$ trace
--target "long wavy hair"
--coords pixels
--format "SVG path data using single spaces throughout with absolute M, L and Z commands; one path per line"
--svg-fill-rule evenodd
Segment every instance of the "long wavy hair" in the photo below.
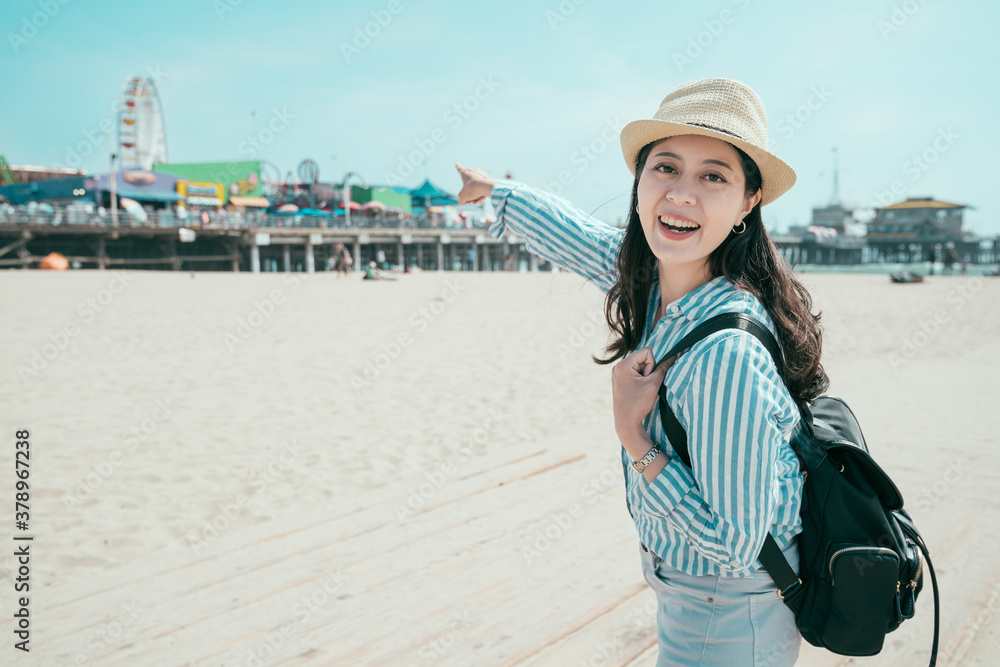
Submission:
M 819 322 L 821 314 L 812 314 L 812 298 L 778 250 L 763 224 L 759 202 L 743 220 L 747 230 L 739 234 L 732 233 L 709 255 L 708 264 L 712 277 L 725 276 L 730 283 L 755 295 L 763 304 L 776 326 L 784 356 L 784 379 L 793 398 L 799 403 L 810 402 L 828 390 L 829 380 L 821 364 L 822 330 Z M 628 223 L 617 257 L 618 280 L 605 296 L 605 317 L 611 330 L 611 341 L 604 351 L 612 356 L 602 359 L 591 355 L 597 364 L 610 364 L 637 349 L 643 335 L 652 283 L 658 276 L 655 257 L 646 239 L 636 207 L 638 184 L 647 158 L 656 141 L 640 150 L 632 189 Z M 738 153 L 745 178 L 747 195 L 753 195 L 762 186 L 762 176 L 756 164 L 744 151 L 730 144 Z

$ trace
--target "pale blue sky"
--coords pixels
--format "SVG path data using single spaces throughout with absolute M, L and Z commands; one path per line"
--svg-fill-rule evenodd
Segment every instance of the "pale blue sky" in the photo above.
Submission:
M 567 171 L 563 195 L 586 211 L 612 223 L 626 208 L 630 180 L 616 133 L 626 122 L 651 115 L 667 92 L 684 81 L 717 75 L 746 81 L 764 100 L 777 153 L 798 171 L 798 183 L 764 212 L 765 221 L 776 230 L 807 222 L 812 208 L 831 199 L 832 147 L 839 147 L 841 199 L 848 205 L 870 206 L 911 196 L 932 196 L 974 206 L 966 225 L 980 234 L 1000 234 L 1000 205 L 995 201 L 998 91 L 998 4 L 984 1 L 706 2 L 612 2 L 608 0 L 476 3 L 466 1 L 264 2 L 257 0 L 180 1 L 159 3 L 39 0 L 8 0 L 0 5 L 0 152 L 10 162 L 55 166 L 70 159 L 75 146 L 113 117 L 112 106 L 125 76 L 158 71 L 171 162 L 261 157 L 275 163 L 284 175 L 306 157 L 318 161 L 321 180 L 338 180 L 350 169 L 372 184 L 384 183 L 421 143 L 429 158 L 402 181 L 415 188 L 425 176 L 454 193 L 461 185 L 452 165 L 456 160 L 501 177 L 509 169 L 517 180 L 543 187 Z M 106 141 L 81 164 L 91 171 L 107 170 Z M 260 132 L 278 112 L 288 124 L 272 137 Z M 452 108 L 478 92 L 481 98 L 463 119 Z M 355 46 L 356 32 L 370 23 L 371 43 Z M 677 61 L 698 40 L 703 44 L 688 62 Z M 251 135 L 271 139 L 257 150 L 247 142 Z M 933 162 L 919 165 L 910 159 L 925 153 Z M 803 122 L 787 120 L 798 111 Z M 896 180 L 898 197 L 888 193 Z

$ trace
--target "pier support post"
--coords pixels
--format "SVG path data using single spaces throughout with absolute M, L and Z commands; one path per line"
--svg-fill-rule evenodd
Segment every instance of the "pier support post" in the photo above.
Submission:
M 423 262 L 422 244 L 417 243 L 416 246 L 416 253 L 417 265 L 422 269 L 424 269 Z
M 444 255 L 443 244 L 439 239 L 436 245 L 437 255 L 437 271 L 444 271 Z
M 259 247 L 256 243 L 252 243 L 250 247 L 250 256 L 251 272 L 255 274 L 260 273 L 260 258 Z
M 353 243 L 353 250 L 352 248 L 353 257 L 352 270 L 362 270 L 362 267 L 360 267 L 361 258 L 360 257 L 360 241 L 356 239 Z
M 106 252 L 105 239 L 103 236 L 99 236 L 97 240 L 97 247 L 98 269 L 103 270 L 107 269 L 108 257 Z
M 310 239 L 307 239 L 305 246 L 305 269 L 306 273 L 311 274 L 315 272 L 315 268 L 314 247 Z
M 406 268 L 405 263 L 404 250 L 402 241 L 401 239 L 397 241 L 397 252 L 398 264 L 402 269 L 405 273 Z
M 290 248 L 289 245 L 285 244 L 282 249 L 283 265 L 283 269 L 285 273 L 291 272 Z
M 536 256 L 532 253 L 528 253 L 528 258 L 529 270 L 532 272 L 538 272 L 538 264 Z
M 234 257 L 231 262 L 231 268 L 232 272 L 239 272 L 240 260 L 239 256 L 240 252 L 239 247 L 239 242 L 235 239 L 231 239 L 227 245 L 229 249 L 230 255 Z

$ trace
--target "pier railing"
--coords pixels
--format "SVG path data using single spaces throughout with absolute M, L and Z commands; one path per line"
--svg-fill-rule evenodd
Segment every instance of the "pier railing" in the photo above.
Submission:
M 253 211 L 249 214 L 209 212 L 204 216 L 197 212 L 189 213 L 186 218 L 181 218 L 171 211 L 156 211 L 148 213 L 145 221 L 140 221 L 122 210 L 119 216 L 119 227 L 188 228 L 250 229 L 262 227 L 322 229 L 369 229 L 373 228 L 390 229 L 486 229 L 490 223 L 471 221 L 460 226 L 445 224 L 440 216 L 429 215 L 413 216 L 401 216 L 383 213 L 373 214 L 353 213 L 349 224 L 345 215 L 320 216 L 292 214 L 281 215 Z M 99 226 L 114 227 L 111 218 L 82 210 L 64 209 L 28 211 L 23 209 L 5 210 L 0 206 L 0 224 L 63 225 Z

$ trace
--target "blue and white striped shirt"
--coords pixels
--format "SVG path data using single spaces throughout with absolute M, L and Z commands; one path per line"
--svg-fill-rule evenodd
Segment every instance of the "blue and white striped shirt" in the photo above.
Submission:
M 667 399 L 687 434 L 692 469 L 674 455 L 660 421 L 658 403 L 643 422 L 647 432 L 671 459 L 651 484 L 631 467 L 629 453 L 621 446 L 627 506 L 643 543 L 671 566 L 693 575 L 748 576 L 760 567 L 757 557 L 769 530 L 783 550 L 802 529 L 800 513 L 803 480 L 796 455 L 788 443 L 801 417 L 766 348 L 754 336 L 738 330 L 722 330 L 697 343 L 678 358 L 665 377 Z M 506 229 L 525 238 L 525 249 L 596 283 L 606 295 L 616 281 L 618 248 L 625 232 L 592 219 L 563 198 L 524 184 L 503 180 L 495 184 L 490 198 L 498 216 L 488 232 L 498 240 Z M 665 317 L 654 323 L 660 297 L 658 280 L 652 286 L 640 348 L 649 344 L 657 360 L 701 322 L 719 313 L 746 313 L 778 334 L 768 313 L 756 297 L 719 276 L 667 305 Z

